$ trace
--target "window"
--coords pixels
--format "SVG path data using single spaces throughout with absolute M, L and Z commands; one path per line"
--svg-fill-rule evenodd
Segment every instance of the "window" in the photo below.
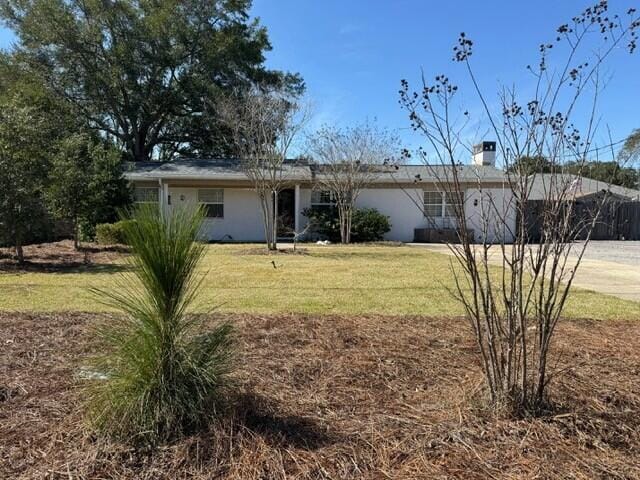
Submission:
M 445 197 L 445 216 L 450 217 L 456 217 L 456 212 L 463 212 L 463 202 L 464 192 L 449 192 Z
M 156 187 L 134 187 L 134 202 L 140 204 L 145 204 L 158 203 L 159 199 L 159 189 Z
M 204 206 L 206 218 L 224 218 L 224 189 L 198 189 L 198 202 Z
M 425 216 L 432 218 L 439 218 L 443 216 L 443 209 L 444 193 L 437 191 L 424 191 L 424 212 Z
M 456 211 L 462 208 L 464 193 L 433 191 L 424 191 L 424 215 L 433 218 L 456 217 Z
M 318 190 L 313 190 L 311 193 L 311 208 L 316 211 L 325 212 L 329 213 L 334 209 L 335 205 L 335 197 L 331 191 L 325 190 L 320 191 Z
M 335 200 L 334 196 L 331 191 L 325 190 L 321 191 L 313 190 L 311 194 L 311 207 L 330 207 L 335 205 Z

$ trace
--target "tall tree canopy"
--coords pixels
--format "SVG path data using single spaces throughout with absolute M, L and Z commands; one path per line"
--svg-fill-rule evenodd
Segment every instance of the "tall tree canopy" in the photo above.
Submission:
M 52 217 L 71 221 L 75 227 L 82 225 L 84 234 L 91 234 L 94 225 L 101 222 L 112 221 L 117 218 L 116 208 L 128 205 L 129 193 L 122 175 L 121 152 L 107 139 L 95 131 L 88 130 L 86 123 L 63 98 L 55 95 L 13 55 L 0 53 L 0 168 L 0 244 L 15 245 L 19 260 L 22 259 L 22 244 L 52 239 L 64 230 L 64 222 L 54 222 Z M 74 228 L 76 242 L 78 229 Z
M 217 112 L 216 100 L 222 93 L 251 85 L 276 86 L 300 93 L 304 86 L 298 75 L 269 70 L 264 67 L 264 52 L 270 49 L 266 29 L 247 15 L 251 0 L 166 0 L 161 2 L 149 0 L 0 0 L 0 15 L 19 37 L 16 54 L 24 59 L 49 87 L 75 106 L 91 125 L 119 142 L 134 161 L 143 161 L 155 158 L 169 159 L 176 154 L 205 155 L 224 155 L 229 150 L 220 132 L 224 127 Z
M 49 210 L 56 218 L 69 220 L 71 224 L 75 249 L 79 248 L 82 227 L 85 235 L 92 236 L 95 225 L 100 222 L 111 221 L 117 219 L 117 208 L 126 206 L 129 194 L 126 182 L 121 174 L 120 154 L 116 149 L 97 138 L 85 133 L 79 133 L 64 138 L 53 151 L 45 196 Z
M 627 164 L 632 164 L 636 162 L 640 159 L 640 129 L 635 129 L 627 138 L 624 143 L 622 148 L 619 154 L 621 160 Z
M 42 199 L 48 163 L 45 151 L 44 137 L 38 133 L 47 128 L 40 113 L 34 108 L 20 106 L 19 98 L 12 101 L 0 101 L 0 174 L 0 238 L 15 247 L 19 262 L 24 260 L 22 247 L 25 241 L 41 223 L 41 219 L 45 214 L 42 204 Z

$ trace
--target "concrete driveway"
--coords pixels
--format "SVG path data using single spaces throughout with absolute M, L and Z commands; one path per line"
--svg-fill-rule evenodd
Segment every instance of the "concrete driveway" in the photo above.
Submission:
M 588 246 L 574 281 L 575 286 L 615 296 L 621 298 L 640 302 L 640 241 L 592 241 Z M 439 253 L 452 254 L 447 246 L 443 244 L 413 244 Z M 495 246 L 494 263 L 500 263 L 500 256 L 499 247 Z

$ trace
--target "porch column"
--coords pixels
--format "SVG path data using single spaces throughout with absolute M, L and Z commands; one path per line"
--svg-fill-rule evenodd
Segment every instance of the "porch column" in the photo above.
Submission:
M 160 191 L 159 200 L 160 213 L 163 214 L 168 213 L 168 201 L 169 191 L 168 184 L 163 182 L 162 179 L 159 179 L 159 187 Z
M 300 226 L 299 218 L 300 210 L 300 185 L 295 183 L 294 194 L 294 229 L 297 234 L 300 230 L 299 228 Z

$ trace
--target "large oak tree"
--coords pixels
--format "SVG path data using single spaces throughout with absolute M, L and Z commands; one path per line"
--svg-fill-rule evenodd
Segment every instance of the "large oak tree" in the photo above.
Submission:
M 268 70 L 264 66 L 264 52 L 270 49 L 266 29 L 248 15 L 249 0 L 0 0 L 0 15 L 20 38 L 15 50 L 52 89 L 72 104 L 97 129 L 118 141 L 133 160 L 144 161 L 156 158 L 168 159 L 177 154 L 202 155 L 223 155 L 229 152 L 221 133 L 225 128 L 217 112 L 216 100 L 223 93 L 232 89 L 236 91 L 250 85 L 275 86 L 301 91 L 304 85 L 297 75 Z

